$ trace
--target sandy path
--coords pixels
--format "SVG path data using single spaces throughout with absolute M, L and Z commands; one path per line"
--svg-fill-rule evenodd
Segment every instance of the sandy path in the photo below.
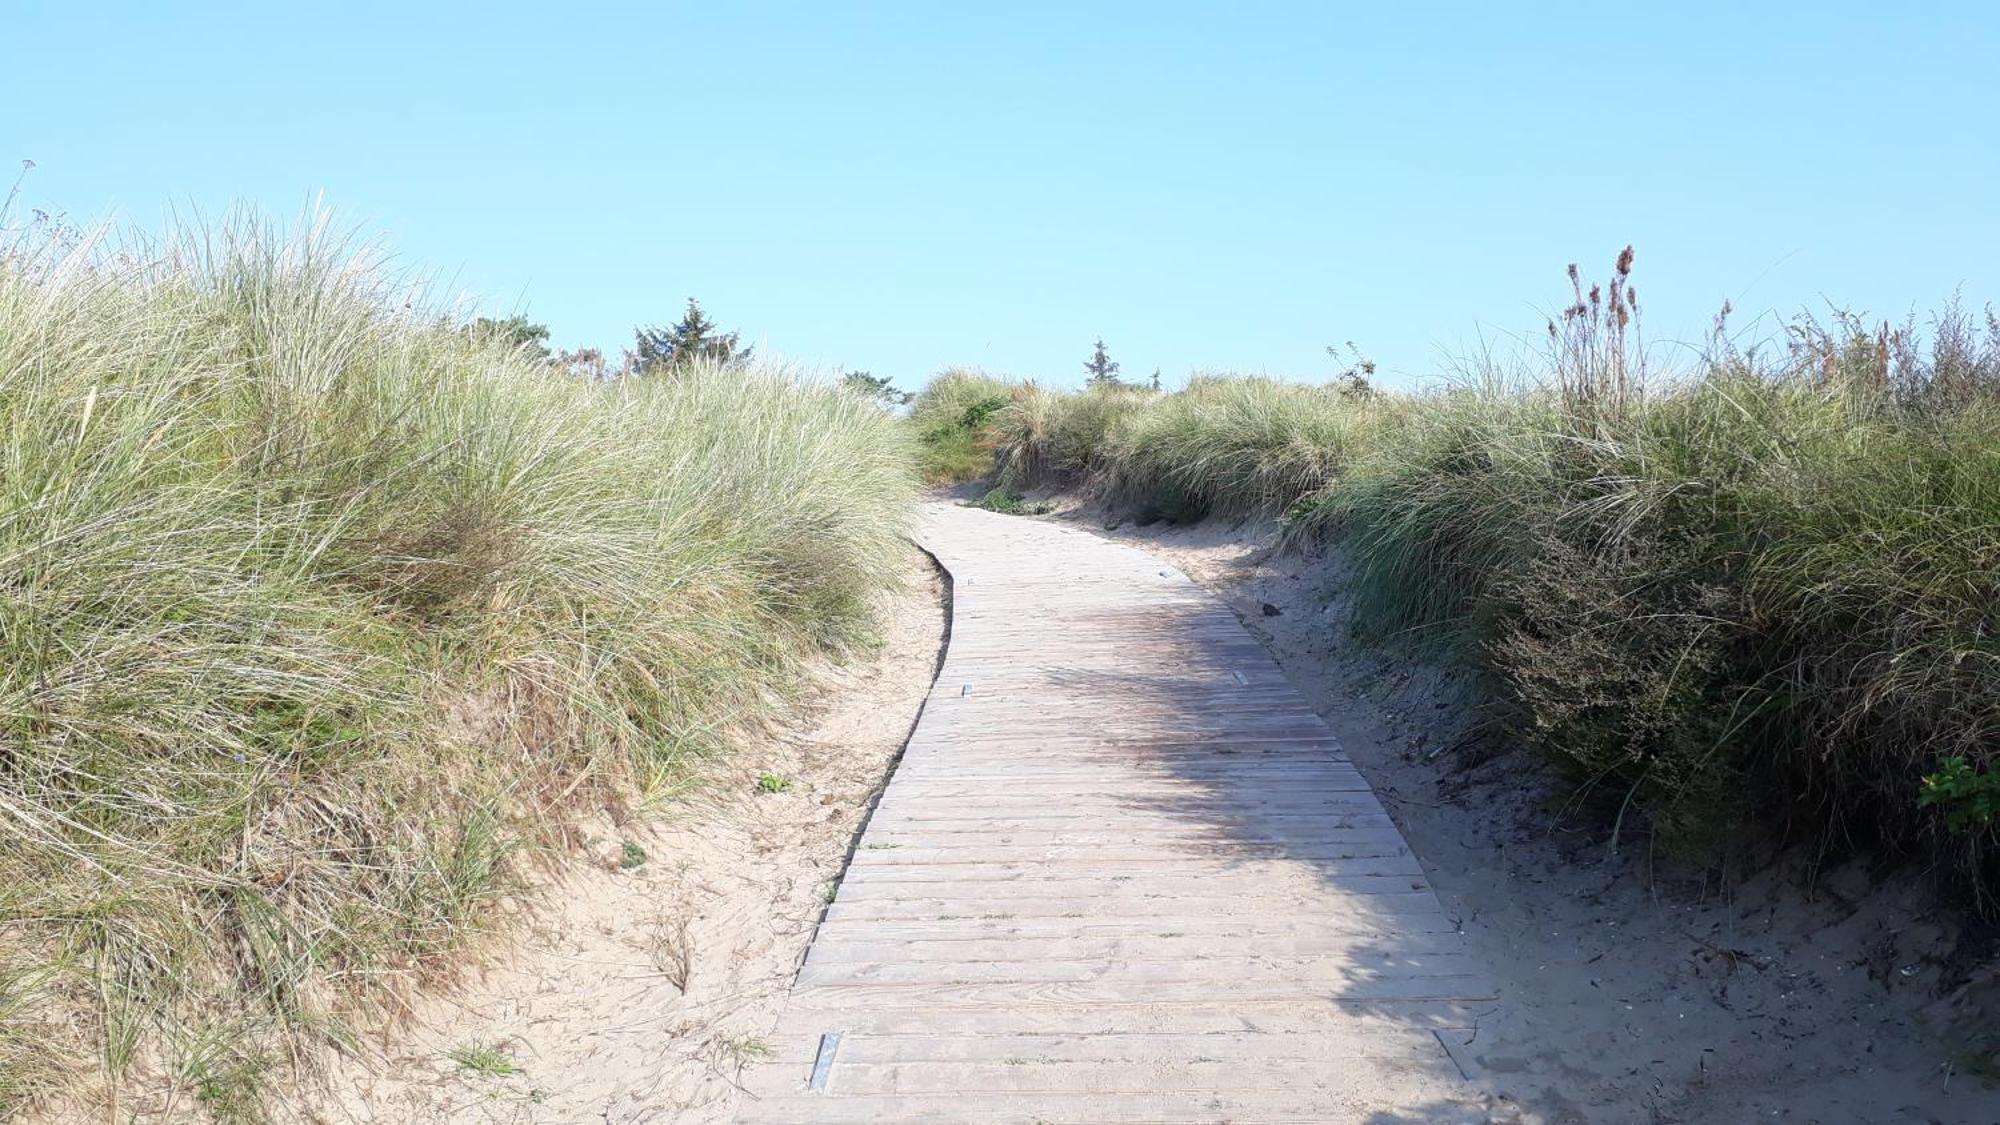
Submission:
M 1631 835 L 1616 855 L 1602 826 L 1561 812 L 1571 786 L 1523 755 L 1466 737 L 1479 715 L 1480 692 L 1465 673 L 1351 641 L 1338 554 L 1309 558 L 1273 552 L 1271 525 L 1104 529 L 1100 513 L 1076 509 L 1071 522 L 1166 557 L 1224 598 L 1331 726 L 1423 861 L 1446 908 L 1463 921 L 1473 950 L 1494 973 L 1508 1002 L 1486 1021 L 1465 1054 L 1488 1089 L 1522 1107 L 1531 1120 L 1570 1123 L 1908 1122 L 1978 1125 L 2000 1122 L 2000 972 L 1994 928 L 1967 924 L 1936 903 L 1913 874 L 1847 865 L 1808 880 L 1795 861 L 1735 879 L 1697 879 L 1654 862 Z
M 591 826 L 593 863 L 551 890 L 547 904 L 520 945 L 467 988 L 426 1001 L 415 1024 L 378 1053 L 341 1062 L 323 1091 L 290 1112 L 296 1119 L 319 1122 L 720 1122 L 733 1116 L 741 1063 L 758 1057 L 862 817 L 900 750 L 931 682 L 942 637 L 941 582 L 930 562 L 912 552 L 910 582 L 885 606 L 884 645 L 876 656 L 830 672 L 816 702 L 769 740 L 732 758 L 700 796 L 662 809 L 665 820 L 651 831 L 604 821 Z M 485 1050 L 484 1070 L 460 1065 L 450 1055 Z M 785 779 L 785 790 L 767 793 L 757 783 L 763 772 Z

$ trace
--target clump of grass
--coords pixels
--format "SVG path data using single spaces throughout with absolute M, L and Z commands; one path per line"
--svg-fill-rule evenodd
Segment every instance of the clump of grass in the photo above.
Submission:
M 1108 495 L 1118 505 L 1180 521 L 1218 515 L 1282 512 L 1304 497 L 1332 483 L 1380 427 L 1394 420 L 1393 400 L 1336 386 L 1319 386 L 1271 379 L 1203 377 L 1135 412 L 1107 435 Z
M 455 1046 L 447 1052 L 447 1057 L 463 1071 L 487 1077 L 504 1078 L 523 1073 L 522 1069 L 498 1046 L 479 1043 L 467 1043 Z
M 1148 390 L 1120 385 L 1087 387 L 1079 392 L 1054 392 L 1030 382 L 1016 389 L 993 423 L 994 456 L 1001 481 L 1014 490 L 1059 484 L 1092 484 L 1107 467 L 1111 435 L 1128 419 L 1159 397 Z
M 743 1036 L 723 1040 L 722 1045 L 727 1055 L 740 1064 L 769 1058 L 774 1054 L 774 1049 L 767 1040 L 756 1036 Z
M 790 780 L 775 773 L 766 771 L 760 773 L 755 784 L 758 790 L 765 793 L 781 793 L 791 790 L 792 784 Z
M 972 506 L 1002 514 L 1033 516 L 1045 514 L 1053 510 L 1053 505 L 1045 501 L 1029 501 L 1019 493 L 1001 485 L 991 490 Z
M 993 467 L 991 427 L 995 416 L 1005 408 L 1015 388 L 1011 383 L 974 371 L 952 368 L 931 379 L 913 400 L 909 423 L 916 435 L 918 463 L 925 482 L 933 484 L 959 483 L 984 477 Z
M 1318 386 L 1264 378 L 1201 377 L 1171 395 L 1134 387 L 1102 386 L 1064 393 L 1029 383 L 1000 388 L 944 376 L 917 398 L 917 417 L 942 418 L 977 393 L 993 393 L 978 403 L 991 410 L 979 446 L 986 452 L 977 475 L 994 474 L 1000 496 L 1048 485 L 1078 487 L 1102 496 L 1112 508 L 1141 518 L 1186 522 L 1214 514 L 1277 513 L 1331 483 L 1382 428 L 1398 421 L 1398 401 L 1348 385 Z
M 630 840 L 621 841 L 619 865 L 622 870 L 634 870 L 648 862 L 648 854 L 642 846 Z
M 518 888 L 521 851 L 560 843 L 564 816 L 618 787 L 658 789 L 781 695 L 811 655 L 864 639 L 873 595 L 893 581 L 916 485 L 896 421 L 860 397 L 768 369 L 692 369 L 672 379 L 589 385 L 475 338 L 317 218 L 295 235 L 246 217 L 147 244 L 19 234 L 0 256 L 0 928 L 0 1117 L 55 1097 L 106 1103 L 131 1074 L 174 1075 L 185 1093 L 242 1116 L 263 1097 L 271 1058 L 307 1058 L 374 1002 L 449 974 L 455 953 L 494 924 L 488 904 Z

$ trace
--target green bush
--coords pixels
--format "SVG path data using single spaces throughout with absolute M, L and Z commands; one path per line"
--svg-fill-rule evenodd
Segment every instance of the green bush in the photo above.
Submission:
M 1201 378 L 1173 395 L 1127 386 L 1092 386 L 1079 391 L 1054 391 L 1034 383 L 1004 384 L 950 371 L 920 393 L 912 421 L 925 441 L 940 445 L 971 428 L 978 436 L 953 450 L 975 447 L 990 451 L 984 467 L 1013 489 L 1055 485 L 1077 487 L 1102 494 L 1115 508 L 1185 521 L 1213 513 L 1277 512 L 1331 483 L 1382 427 L 1395 424 L 1400 406 L 1388 397 L 1261 378 Z M 966 426 L 968 410 L 980 412 L 983 426 Z
M 1195 379 L 1185 390 L 1164 396 L 1123 418 L 1106 436 L 1107 493 L 1116 503 L 1136 509 L 1162 509 L 1169 515 L 1277 513 L 1333 482 L 1379 427 L 1393 420 L 1395 404 L 1382 398 L 1347 395 L 1337 389 L 1262 378 L 1208 378 Z
M 1879 843 L 1949 858 L 1973 888 L 1991 883 L 1994 825 L 1971 816 L 1949 823 L 1932 778 L 1952 759 L 1986 771 L 2000 752 L 2000 640 L 1991 614 L 2000 601 L 2000 398 L 1938 387 L 1947 358 L 1967 353 L 1965 339 L 1946 339 L 1929 360 L 1904 347 L 1890 380 L 1878 349 L 1806 334 L 1813 342 L 1772 367 L 1724 353 L 1695 381 L 1661 386 L 1615 410 L 1581 410 L 1556 392 L 1439 395 L 1416 404 L 1410 423 L 1300 514 L 1313 533 L 1339 535 L 1356 555 L 1361 619 L 1383 630 L 1437 630 L 1473 642 L 1515 705 L 1522 735 L 1568 765 L 1625 820 L 1641 813 L 1669 844 L 1698 857 L 1782 823 L 1809 840 Z
M 951 368 L 930 380 L 914 399 L 908 423 L 916 436 L 918 465 L 925 481 L 934 484 L 960 483 L 987 475 L 994 467 L 991 430 L 993 419 L 1006 408 L 1015 385 L 977 372 Z
M 1003 479 L 1016 488 L 1093 483 L 1106 468 L 1112 433 L 1157 398 L 1143 389 L 1101 384 L 1070 393 L 1050 391 L 1032 383 L 1019 387 L 994 424 L 995 457 Z
M 916 484 L 897 422 L 860 397 L 767 372 L 696 367 L 683 378 L 592 384 L 552 374 L 530 355 L 413 307 L 409 290 L 318 225 L 293 237 L 246 219 L 114 253 L 30 234 L 0 250 L 0 809 L 0 1117 L 64 1089 L 163 1073 L 218 1113 L 253 1116 L 273 1061 L 334 1039 L 355 1010 L 447 969 L 452 955 L 494 922 L 493 900 L 519 888 L 519 852 L 561 843 L 566 812 L 617 788 L 657 792 L 788 686 L 807 657 L 866 635 L 873 595 L 895 580 Z

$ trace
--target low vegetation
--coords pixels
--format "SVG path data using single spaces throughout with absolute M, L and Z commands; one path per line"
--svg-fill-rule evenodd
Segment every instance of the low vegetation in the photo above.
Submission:
M 52 1099 L 112 1119 L 143 1088 L 149 1114 L 258 1118 L 268 1079 L 324 1045 L 349 1042 L 354 1019 L 448 973 L 468 942 L 502 922 L 531 862 L 569 844 L 569 811 L 668 791 L 692 761 L 771 708 L 815 655 L 865 640 L 873 595 L 897 580 L 916 483 L 900 427 L 875 401 L 730 357 L 676 355 L 658 376 L 591 382 L 550 366 L 540 338 L 443 316 L 320 223 L 294 236 L 245 219 L 126 245 L 33 230 L 0 247 L 0 911 L 0 1118 Z M 500 1065 L 481 1053 L 457 1061 L 491 1073 Z
M 1549 350 L 1535 370 L 1412 395 L 1381 394 L 1359 379 L 1317 387 L 1256 378 L 1200 379 L 1169 395 L 1101 385 L 1074 392 L 981 383 L 981 401 L 1006 400 L 969 427 L 968 445 L 992 450 L 988 469 L 1003 492 L 1052 485 L 1092 492 L 1122 518 L 1189 520 L 1213 514 L 1280 514 L 1295 542 L 1339 543 L 1357 570 L 1363 631 L 1434 638 L 1461 646 L 1492 674 L 1520 739 L 1573 770 L 1581 791 L 1624 836 L 1643 826 L 1659 844 L 1702 859 L 1747 842 L 1802 839 L 1831 852 L 1871 846 L 1928 858 L 1989 907 L 2000 883 L 2000 449 L 2000 323 L 1947 308 L 1922 329 L 1802 321 L 1769 353 L 1735 348 L 1719 326 L 1708 355 L 1690 372 L 1650 371 L 1637 343 L 1628 251 L 1607 286 L 1586 288 L 1576 274 L 1575 302 L 1549 327 Z
M 919 466 L 925 481 L 934 484 L 958 483 L 984 476 L 993 465 L 989 432 L 994 416 L 1009 404 L 1012 384 L 975 372 L 952 368 L 931 380 L 912 403 L 908 421 L 917 438 Z

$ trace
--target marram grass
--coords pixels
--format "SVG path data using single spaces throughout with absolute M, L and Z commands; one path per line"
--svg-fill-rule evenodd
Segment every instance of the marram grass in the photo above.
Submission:
M 659 789 L 779 698 L 807 658 L 866 638 L 872 596 L 895 581 L 916 482 L 900 426 L 866 399 L 769 370 L 697 370 L 672 379 L 593 385 L 554 375 L 529 357 L 478 343 L 318 221 L 291 235 L 246 218 L 140 245 L 26 234 L 0 250 L 0 1118 L 52 1099 L 76 1112 L 105 1112 L 136 1082 L 186 1112 L 256 1119 L 271 1077 L 324 1044 L 344 1042 L 353 1015 L 451 969 L 454 954 L 496 920 L 495 900 L 519 889 L 526 854 L 564 843 L 567 812 L 620 791 Z
M 1336 543 L 1352 564 L 1358 632 L 1450 640 L 1490 672 L 1518 740 L 1568 768 L 1619 841 L 1642 836 L 1695 859 L 1787 839 L 1832 853 L 1874 848 L 1933 861 L 1953 890 L 2000 909 L 2000 403 L 2000 323 L 1942 311 L 1920 349 L 1917 332 L 1800 322 L 1773 356 L 1746 355 L 1723 342 L 1691 372 L 1648 372 L 1637 347 L 1636 302 L 1621 284 L 1586 294 L 1580 282 L 1537 378 L 1495 379 L 1410 395 L 1242 378 L 1200 378 L 1173 394 L 1102 388 L 1062 393 L 1031 384 L 987 384 L 989 472 L 1003 488 L 1065 486 L 1096 495 L 1117 518 L 1192 520 L 1211 515 L 1282 514 L 1292 543 Z

